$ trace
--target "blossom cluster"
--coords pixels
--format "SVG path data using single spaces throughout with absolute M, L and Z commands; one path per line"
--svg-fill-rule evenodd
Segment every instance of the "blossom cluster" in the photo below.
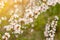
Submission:
M 59 3 L 60 1 L 59 0 L 43 0 L 41 1 L 41 0 L 38 0 L 38 1 L 34 0 L 30 0 L 29 3 L 27 4 L 27 6 L 24 6 L 24 8 L 25 10 L 23 10 L 22 5 L 18 5 L 16 4 L 14 6 L 15 9 L 14 10 L 9 10 L 10 11 L 11 16 L 9 21 L 15 20 L 15 18 L 19 18 L 17 21 L 19 22 L 23 21 L 24 24 L 28 24 L 34 21 L 34 18 L 37 18 L 39 14 L 42 12 L 45 12 L 50 6 L 53 6 L 56 5 L 56 3 Z M 22 15 L 23 17 L 21 18 L 20 16 L 21 16 L 21 13 L 25 15 Z M 36 5 L 36 3 L 38 4 L 38 3 L 40 3 L 40 5 Z M 19 0 L 13 0 L 16 1 L 17 4 L 17 1 L 19 1 Z M 22 2 L 22 0 L 20 0 Z M 39 2 L 38 1 L 39 1 Z M 43 2 L 42 2 L 43 1 Z M 20 13 L 20 14 L 19 13 Z
M 8 40 L 10 38 L 10 34 L 6 32 L 2 37 L 3 40 Z
M 59 19 L 56 15 L 55 18 L 50 24 L 48 23 L 46 24 L 44 34 L 46 38 L 46 40 L 54 40 L 54 38 L 56 30 L 57 23 Z
M 1 23 L 1 20 L 8 20 L 9 24 L 8 25 L 3 26 L 4 29 L 7 31 L 13 30 L 12 33 L 15 33 L 15 34 L 18 33 L 19 34 L 23 33 L 24 31 L 21 28 L 24 27 L 24 28 L 27 28 L 22 25 L 26 25 L 26 24 L 33 23 L 35 18 L 36 19 L 40 15 L 40 13 L 44 12 L 51 7 L 50 6 L 55 6 L 56 5 L 56 3 L 59 3 L 60 4 L 60 0 L 43 0 L 41 1 L 41 0 L 29 0 L 29 2 L 26 0 L 28 3 L 26 6 L 22 4 L 22 0 L 14 0 L 14 1 L 12 0 L 13 1 L 13 3 L 15 3 L 15 4 L 13 4 L 12 3 L 8 5 L 13 5 L 13 9 L 9 9 L 9 15 L 10 15 L 10 18 L 9 19 L 7 19 L 7 17 L 1 17 L 1 20 L 0 20 Z M 0 2 L 0 8 L 4 8 L 5 7 L 4 3 L 8 2 L 8 0 L 5 1 L 3 0 L 2 2 Z M 33 29 L 31 29 L 31 32 L 33 32 Z M 51 26 L 53 26 L 52 23 Z M 20 4 L 18 4 L 20 2 Z M 36 3 L 38 4 L 36 5 Z M 55 22 L 55 21 L 54 21 Z M 48 25 L 48 24 L 47 24 Z M 50 26 L 50 25 L 49 25 Z M 5 35 L 4 35 L 5 36 Z M 4 38 L 5 38 L 5 37 Z M 7 39 L 7 38 L 6 38 Z

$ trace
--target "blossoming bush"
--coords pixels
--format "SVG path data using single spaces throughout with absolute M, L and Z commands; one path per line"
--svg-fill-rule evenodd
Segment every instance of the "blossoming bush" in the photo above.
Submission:
M 0 40 L 60 40 L 60 26 L 59 28 L 60 24 L 60 0 L 1 0 L 0 3 Z M 48 27 L 44 26 L 47 24 L 49 18 L 49 25 L 48 23 L 49 27 L 47 26 Z M 54 34 L 52 37 L 51 33 Z M 50 30 L 47 30 L 48 29 Z

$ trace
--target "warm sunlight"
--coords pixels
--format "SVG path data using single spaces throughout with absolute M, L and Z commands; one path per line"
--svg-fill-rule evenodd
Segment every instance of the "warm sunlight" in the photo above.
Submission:
M 60 40 L 60 0 L 0 0 L 0 40 Z

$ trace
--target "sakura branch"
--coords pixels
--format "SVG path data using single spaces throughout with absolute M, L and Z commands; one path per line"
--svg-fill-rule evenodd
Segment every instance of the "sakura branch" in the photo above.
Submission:
M 54 40 L 56 29 L 57 23 L 59 19 L 57 15 L 56 17 L 55 15 L 54 20 L 53 19 L 51 23 L 50 24 L 48 19 L 48 22 L 45 27 L 44 35 L 46 38 L 46 40 Z

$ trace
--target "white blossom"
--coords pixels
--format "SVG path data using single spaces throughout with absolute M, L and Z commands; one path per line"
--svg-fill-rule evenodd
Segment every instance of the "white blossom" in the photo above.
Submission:
M 12 25 L 3 26 L 5 27 L 3 28 L 7 30 L 5 31 L 9 31 L 14 27 Z
M 5 17 L 1 17 L 1 20 L 7 20 L 7 19 L 6 15 Z
M 10 34 L 6 32 L 2 37 L 2 39 L 7 40 L 10 38 Z
M 48 24 L 47 22 L 45 29 L 44 34 L 46 38 L 46 40 L 54 40 L 56 29 L 58 19 L 59 20 L 58 16 L 55 16 L 53 21 L 52 21 L 50 24 L 48 20 Z
M 40 7 L 41 7 L 41 12 L 44 12 L 49 8 L 48 5 L 47 5 L 44 3 L 42 3 Z
M 60 4 L 60 0 L 58 0 L 59 5 Z

